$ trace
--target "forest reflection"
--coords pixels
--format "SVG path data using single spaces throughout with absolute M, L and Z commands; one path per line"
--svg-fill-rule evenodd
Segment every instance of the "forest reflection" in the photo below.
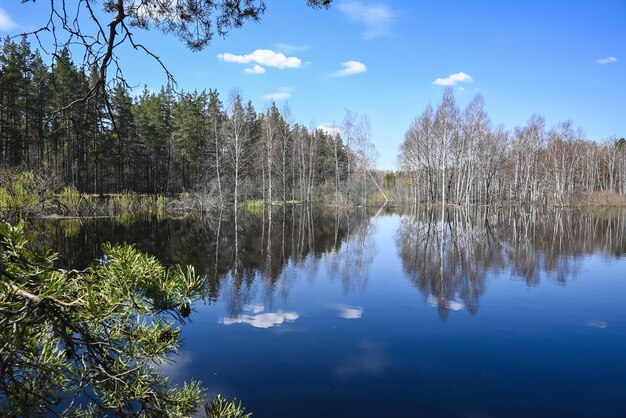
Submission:
M 252 322 L 264 325 L 262 319 L 275 321 L 295 319 L 295 312 L 284 312 L 284 317 L 269 317 L 275 300 L 285 301 L 297 281 L 314 281 L 319 273 L 330 280 L 339 282 L 344 293 L 367 290 L 369 266 L 376 256 L 377 218 L 382 215 L 359 208 L 351 210 L 334 210 L 295 205 L 242 211 L 235 230 L 231 212 L 205 219 L 133 219 L 132 223 L 121 219 L 35 220 L 31 222 L 31 241 L 54 249 L 61 254 L 61 262 L 65 267 L 82 268 L 100 256 L 100 245 L 104 242 L 128 242 L 153 255 L 167 265 L 180 263 L 194 265 L 197 272 L 207 276 L 206 302 L 213 303 L 219 299 L 225 302 L 229 316 L 225 323 Z M 441 318 L 445 320 L 450 311 L 464 309 L 473 315 L 478 311 L 480 298 L 485 292 L 487 279 L 496 275 L 519 280 L 536 287 L 544 277 L 561 284 L 576 276 L 580 267 L 580 257 L 594 253 L 617 257 L 626 254 L 626 212 L 622 210 L 585 211 L 581 210 L 537 210 L 514 208 L 496 210 L 483 207 L 469 209 L 447 209 L 446 222 L 442 224 L 440 210 L 427 208 L 400 213 L 395 243 L 400 260 L 383 260 L 383 263 L 401 263 L 407 278 L 419 291 L 427 302 L 438 308 Z
M 426 300 L 438 308 L 440 317 L 445 320 L 451 310 L 467 309 L 470 314 L 477 314 L 480 298 L 484 293 L 487 278 L 500 275 L 523 280 L 529 286 L 539 286 L 542 277 L 547 277 L 562 285 L 579 273 L 580 257 L 594 253 L 600 253 L 616 257 L 623 256 L 626 251 L 626 212 L 622 210 L 587 211 L 583 210 L 541 210 L 516 207 L 500 210 L 484 207 L 477 207 L 470 209 L 449 209 L 446 213 L 446 222 L 442 223 L 439 209 L 419 208 L 403 216 L 398 229 L 396 243 L 403 268 L 409 279 L 419 290 Z
M 112 218 L 90 219 L 32 220 L 30 241 L 53 249 L 61 255 L 63 267 L 82 268 L 100 257 L 100 247 L 103 242 L 128 242 L 153 255 L 167 265 L 188 264 L 195 266 L 197 272 L 207 276 L 206 300 L 211 304 L 221 297 L 227 304 L 229 314 L 236 315 L 249 308 L 253 298 L 261 298 L 270 308 L 275 297 L 286 299 L 295 280 L 315 280 L 321 259 L 326 254 L 329 277 L 341 281 L 344 290 L 364 289 L 367 282 L 367 268 L 374 256 L 374 227 L 371 216 L 365 209 L 343 210 L 324 210 L 304 205 L 293 205 L 240 213 L 236 230 L 231 213 L 226 212 L 214 217 L 199 219 L 177 219 L 137 218 L 130 222 Z

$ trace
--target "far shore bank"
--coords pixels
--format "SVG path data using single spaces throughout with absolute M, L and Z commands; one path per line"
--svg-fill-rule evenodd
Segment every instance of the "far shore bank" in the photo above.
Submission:
M 165 217 L 210 216 L 234 210 L 232 204 L 220 204 L 215 197 L 199 193 L 187 193 L 171 196 L 152 194 L 125 193 L 85 194 L 64 191 L 50 196 L 46 199 L 15 202 L 11 205 L 0 206 L 0 217 L 5 218 L 22 217 L 54 220 L 59 219 L 91 219 L 125 217 L 131 215 Z M 261 200 L 245 200 L 238 205 L 240 212 L 247 214 L 260 214 L 269 207 L 275 208 L 306 205 L 329 210 L 347 210 L 364 209 L 377 211 L 381 209 L 405 211 L 417 208 L 441 209 L 441 202 L 422 201 L 408 203 L 388 200 L 373 199 L 367 202 L 335 202 L 328 197 L 319 201 L 306 202 L 295 200 L 265 202 Z M 525 203 L 506 201 L 486 203 L 446 203 L 445 208 L 455 210 L 470 210 L 480 208 L 506 209 L 511 208 L 528 208 L 544 210 L 567 210 L 626 209 L 626 197 L 612 193 L 596 193 L 561 202 L 537 202 Z

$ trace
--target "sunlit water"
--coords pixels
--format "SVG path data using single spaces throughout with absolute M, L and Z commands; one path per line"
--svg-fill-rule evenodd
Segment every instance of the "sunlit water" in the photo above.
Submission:
M 559 416 L 625 417 L 626 409 L 626 212 L 551 212 L 512 210 L 494 213 L 453 211 L 441 225 L 439 214 L 425 210 L 412 213 L 341 213 L 298 207 L 291 209 L 274 208 L 272 214 L 244 215 L 236 236 L 229 215 L 220 220 L 155 220 L 120 223 L 113 220 L 35 222 L 37 242 L 51 244 L 63 255 L 65 263 L 80 266 L 98 257 L 100 241 L 132 242 L 167 263 L 192 264 L 210 279 L 205 300 L 195 305 L 190 324 L 183 326 L 184 347 L 175 364 L 164 369 L 175 384 L 193 378 L 201 380 L 211 396 L 217 393 L 239 398 L 256 417 L 498 417 Z

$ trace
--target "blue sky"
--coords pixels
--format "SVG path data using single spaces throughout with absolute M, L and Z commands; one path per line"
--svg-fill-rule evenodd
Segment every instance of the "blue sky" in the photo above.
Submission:
M 601 140 L 611 136 L 626 136 L 626 1 L 464 1 L 334 0 L 330 10 L 318 11 L 307 8 L 304 0 L 267 0 L 267 12 L 258 24 L 252 23 L 232 32 L 224 39 L 217 37 L 203 52 L 190 52 L 175 37 L 137 30 L 135 35 L 163 59 L 183 90 L 217 88 L 225 101 L 230 89 L 237 87 L 261 111 L 273 96 L 279 103 L 288 102 L 295 122 L 311 126 L 341 124 L 345 109 L 367 114 L 372 128 L 372 139 L 379 154 L 378 168 L 394 169 L 398 148 L 410 122 L 428 103 L 437 104 L 446 85 L 454 85 L 459 104 L 463 106 L 477 93 L 483 94 L 492 122 L 510 128 L 524 124 L 533 113 L 544 114 L 548 127 L 568 118 L 582 128 L 589 138 Z M 3 0 L 0 4 L 0 35 L 15 34 L 46 22 L 49 4 L 42 1 L 24 4 L 17 0 Z M 156 62 L 129 48 L 120 48 L 119 53 L 126 76 L 132 84 L 157 89 L 166 82 L 165 75 Z

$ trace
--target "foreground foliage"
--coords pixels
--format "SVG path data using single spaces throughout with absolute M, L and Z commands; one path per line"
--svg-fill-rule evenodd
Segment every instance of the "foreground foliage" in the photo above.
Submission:
M 249 418 L 253 415 L 250 413 L 245 413 L 245 409 L 240 403 L 236 403 L 236 401 L 230 401 L 225 399 L 220 395 L 219 395 L 209 403 L 205 404 L 205 412 L 208 417 L 221 418 Z
M 156 259 L 128 245 L 104 245 L 102 258 L 83 271 L 58 269 L 54 266 L 58 256 L 48 251 L 34 252 L 29 249 L 24 234 L 24 222 L 14 226 L 5 223 L 0 225 L 0 366 L 3 375 L 0 381 L 0 410 L 4 416 L 60 415 L 65 416 L 145 416 L 176 417 L 189 416 L 197 410 L 203 398 L 200 383 L 192 382 L 179 389 L 170 387 L 158 368 L 180 347 L 180 329 L 175 325 L 184 322 L 191 312 L 191 303 L 200 297 L 205 282 L 189 267 L 166 268 Z M 242 410 L 233 403 L 236 411 Z

